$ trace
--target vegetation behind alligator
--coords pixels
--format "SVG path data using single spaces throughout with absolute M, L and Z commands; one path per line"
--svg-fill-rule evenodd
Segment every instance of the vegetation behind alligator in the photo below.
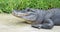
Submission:
M 38 29 L 42 28 L 46 29 L 50 29 L 55 25 L 60 25 L 60 9 L 58 8 L 56 8 L 50 9 L 46 11 L 46 10 L 35 9 L 29 8 L 27 8 L 21 11 L 19 10 L 13 10 L 12 14 L 15 16 L 17 16 L 17 17 L 25 19 L 31 22 L 32 22 L 31 25 L 31 26 L 35 28 L 40 28 Z

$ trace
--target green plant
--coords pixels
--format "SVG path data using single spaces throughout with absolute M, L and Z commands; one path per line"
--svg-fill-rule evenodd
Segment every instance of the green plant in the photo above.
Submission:
M 31 8 L 43 9 L 54 8 L 60 8 L 60 0 L 0 0 L 0 13 L 4 13 L 2 12 L 7 13 L 11 13 L 13 9 L 15 9 L 20 10 L 28 7 Z

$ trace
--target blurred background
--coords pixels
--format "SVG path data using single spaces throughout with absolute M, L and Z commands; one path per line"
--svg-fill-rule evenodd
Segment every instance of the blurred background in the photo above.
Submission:
M 0 13 L 11 13 L 13 9 L 15 9 L 19 10 L 24 9 L 28 7 L 31 8 L 44 9 L 56 8 L 60 8 L 60 0 L 0 0 Z

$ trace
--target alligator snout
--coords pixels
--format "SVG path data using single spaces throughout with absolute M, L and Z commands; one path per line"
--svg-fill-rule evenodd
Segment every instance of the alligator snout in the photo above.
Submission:
M 27 13 L 23 13 L 20 11 L 15 11 L 15 9 L 12 13 L 13 15 L 18 17 L 23 16 L 27 16 L 28 14 Z

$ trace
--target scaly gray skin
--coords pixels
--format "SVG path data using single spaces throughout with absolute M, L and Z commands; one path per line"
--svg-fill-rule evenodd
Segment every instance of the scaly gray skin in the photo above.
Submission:
M 19 17 L 33 22 L 32 24 L 32 28 L 33 27 L 41 29 L 40 28 L 50 29 L 55 25 L 60 25 L 60 9 L 58 8 L 56 8 L 50 9 L 46 11 L 47 10 L 42 10 L 29 8 L 21 11 L 14 10 L 12 13 L 13 15 Z

